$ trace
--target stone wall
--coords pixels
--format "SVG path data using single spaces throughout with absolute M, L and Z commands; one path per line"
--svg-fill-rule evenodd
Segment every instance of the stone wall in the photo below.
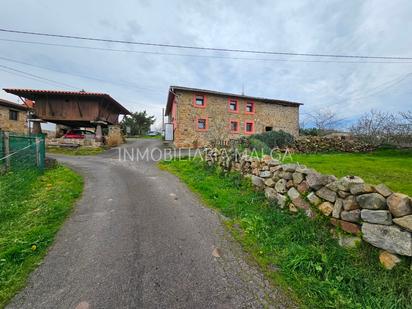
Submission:
M 6 131 L 18 133 L 27 133 L 28 130 L 27 125 L 27 113 L 28 112 L 11 108 L 18 112 L 18 120 L 10 120 L 9 117 L 9 112 L 10 108 L 4 106 L 0 106 L 0 129 L 4 131 Z
M 176 123 L 174 134 L 174 143 L 177 148 L 195 148 L 205 146 L 211 141 L 216 139 L 223 140 L 237 139 L 241 136 L 246 135 L 244 129 L 246 121 L 254 121 L 254 133 L 260 133 L 265 132 L 265 127 L 271 127 L 275 130 L 282 130 L 298 137 L 299 125 L 299 108 L 296 106 L 287 106 L 271 103 L 266 103 L 262 101 L 254 100 L 255 112 L 251 114 L 245 113 L 246 100 L 238 98 L 238 112 L 229 112 L 228 103 L 229 97 L 221 95 L 204 94 L 206 101 L 206 106 L 203 108 L 193 106 L 194 95 L 197 93 L 184 91 L 176 91 L 176 109 L 174 122 Z M 207 118 L 207 130 L 203 131 L 197 130 L 197 118 Z M 230 121 L 239 121 L 239 133 L 230 133 Z
M 222 149 L 205 149 L 205 160 L 210 165 L 217 165 L 228 171 L 237 171 L 246 177 L 250 178 L 253 185 L 258 189 L 264 191 L 266 198 L 281 208 L 288 209 L 293 213 L 302 211 L 309 217 L 322 215 L 330 218 L 331 224 L 352 235 L 339 238 L 339 242 L 344 244 L 353 243 L 362 239 L 370 244 L 383 250 L 380 256 L 381 262 L 390 269 L 399 259 L 395 254 L 412 257 L 412 199 L 405 194 L 393 192 L 383 184 L 373 186 L 366 183 L 358 176 L 346 176 L 339 179 L 332 175 L 325 175 L 305 166 L 296 164 L 283 164 L 279 161 L 267 156 L 261 159 Z

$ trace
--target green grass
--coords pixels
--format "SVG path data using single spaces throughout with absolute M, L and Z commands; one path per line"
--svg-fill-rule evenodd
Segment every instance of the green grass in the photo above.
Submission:
M 52 243 L 56 233 L 70 212 L 76 199 L 80 196 L 83 186 L 83 180 L 79 175 L 67 168 L 60 166 L 47 170 L 41 175 L 34 171 L 27 171 L 8 174 L 0 177 L 0 308 L 4 307 L 17 291 L 24 287 L 29 274 L 37 267 L 46 253 L 48 248 Z
M 378 250 L 365 243 L 361 244 L 359 248 L 348 250 L 341 248 L 332 237 L 329 230 L 331 227 L 321 215 L 312 221 L 303 214 L 294 215 L 268 204 L 262 193 L 254 191 L 249 182 L 236 173 L 225 176 L 219 173 L 213 168 L 208 168 L 200 161 L 176 161 L 160 162 L 160 167 L 177 175 L 208 205 L 218 210 L 229 219 L 226 224 L 246 250 L 261 267 L 268 277 L 287 291 L 293 289 L 292 297 L 299 302 L 302 307 L 321 308 L 410 308 L 412 296 L 412 274 L 410 268 L 411 259 L 406 258 L 392 271 L 383 270 L 378 260 Z
M 49 146 L 46 150 L 47 153 L 68 155 L 79 156 L 96 155 L 104 152 L 106 150 L 102 147 L 95 147 L 97 148 L 91 147 L 84 147 L 72 148 L 56 147 Z
M 384 183 L 393 190 L 401 192 L 412 196 L 412 182 L 410 179 L 412 175 L 412 150 L 380 150 L 369 153 L 335 153 L 313 154 L 292 154 L 293 161 L 299 162 L 317 170 L 322 173 L 332 174 L 338 177 L 349 175 L 354 175 L 359 176 L 367 182 L 371 184 L 377 184 Z
M 153 136 L 145 135 L 129 136 L 125 137 L 128 139 L 143 139 L 141 138 L 148 139 L 162 139 L 162 135 L 158 134 L 160 135 Z

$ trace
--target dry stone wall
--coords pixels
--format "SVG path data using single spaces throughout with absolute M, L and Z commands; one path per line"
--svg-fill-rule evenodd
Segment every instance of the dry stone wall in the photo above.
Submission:
M 340 239 L 342 243 L 354 243 L 357 239 L 361 239 L 378 248 L 385 250 L 381 252 L 380 260 L 388 261 L 387 256 L 392 256 L 389 265 L 395 261 L 399 260 L 395 254 L 412 257 L 412 199 L 405 194 L 392 192 L 385 184 L 375 185 L 366 184 L 359 176 L 346 176 L 339 179 L 332 175 L 325 175 L 305 166 L 296 164 L 283 164 L 278 160 L 266 156 L 261 159 L 224 149 L 205 149 L 204 158 L 209 165 L 217 165 L 228 171 L 238 171 L 245 177 L 250 178 L 253 185 L 258 189 L 263 191 L 268 200 L 275 203 L 278 207 L 288 209 L 292 212 L 303 211 L 309 218 L 319 214 L 329 217 L 331 224 L 354 236 Z

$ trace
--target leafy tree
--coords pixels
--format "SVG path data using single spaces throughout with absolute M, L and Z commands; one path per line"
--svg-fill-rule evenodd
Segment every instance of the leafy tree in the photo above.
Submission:
M 155 122 L 155 118 L 156 117 L 147 115 L 146 111 L 142 111 L 144 112 L 137 112 L 133 113 L 130 115 L 125 116 L 121 122 L 122 129 L 124 133 L 127 133 L 126 127 L 130 127 L 130 135 L 142 135 L 146 133 L 146 132 L 150 130 L 150 126 Z

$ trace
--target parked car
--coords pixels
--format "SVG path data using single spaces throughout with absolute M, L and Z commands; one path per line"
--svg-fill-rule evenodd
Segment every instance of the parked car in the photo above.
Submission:
M 149 136 L 155 136 L 159 135 L 159 133 L 155 131 L 150 131 L 146 134 Z
M 84 138 L 90 139 L 95 138 L 95 133 L 91 131 L 87 130 L 75 129 L 77 130 L 71 130 L 67 132 L 64 136 L 64 138 L 71 139 L 86 139 Z

